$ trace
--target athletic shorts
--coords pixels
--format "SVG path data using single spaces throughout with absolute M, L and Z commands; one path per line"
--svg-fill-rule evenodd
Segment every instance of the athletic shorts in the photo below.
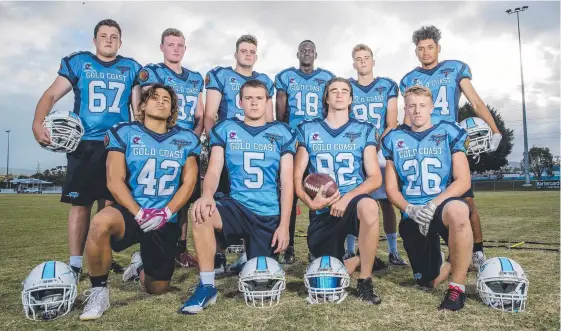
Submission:
M 358 236 L 359 230 L 359 222 L 357 209 L 359 201 L 363 199 L 372 199 L 372 203 L 376 204 L 372 197 L 367 194 L 362 194 L 353 198 L 349 203 L 342 217 L 335 217 L 330 215 L 329 212 L 318 214 L 312 212 L 310 218 L 310 224 L 308 228 L 307 240 L 309 249 L 313 256 L 317 257 L 326 256 L 331 256 L 342 260 L 345 253 L 345 241 L 348 234 Z
M 381 150 L 379 150 L 377 155 L 382 177 L 382 183 L 380 187 L 371 194 L 374 199 L 377 200 L 387 199 L 385 181 L 385 177 L 386 159 L 385 159 Z
M 432 221 L 429 228 L 429 232 L 426 237 L 421 234 L 417 223 L 412 220 L 407 218 L 400 221 L 399 228 L 399 233 L 403 241 L 404 248 L 407 253 L 412 269 L 414 278 L 418 285 L 426 287 L 432 287 L 431 282 L 438 277 L 442 263 L 440 244 L 440 236 L 447 244 L 449 231 L 444 225 L 442 215 L 444 207 L 448 202 L 457 200 L 465 203 L 462 198 L 449 198 L 439 205 L 436 210 Z
M 276 247 L 271 247 L 273 236 L 280 223 L 280 219 L 278 215 L 274 216 L 265 216 L 257 215 L 237 201 L 230 197 L 224 197 L 216 201 L 216 206 L 222 220 L 222 231 L 216 233 L 219 244 L 224 249 L 231 245 L 239 245 L 240 238 L 244 238 L 244 243 L 246 247 L 247 258 L 250 259 L 254 257 L 263 256 L 277 258 L 275 253 Z
M 118 204 L 111 206 L 118 210 L 122 214 L 125 224 L 125 232 L 122 238 L 118 238 L 112 237 L 110 240 L 112 251 L 119 252 L 138 243 L 140 244 L 140 252 L 143 264 L 145 274 L 157 280 L 167 281 L 171 280 L 175 267 L 175 249 L 177 241 L 181 233 L 181 229 L 177 223 L 168 223 L 160 229 L 144 233 L 140 228 L 133 215 L 125 208 Z
M 99 199 L 106 199 L 114 201 L 113 197 L 107 188 L 106 171 L 106 165 L 107 153 L 103 141 L 92 141 L 82 140 L 75 151 L 67 154 L 67 172 L 60 202 L 71 203 L 72 205 L 83 206 L 89 205 Z
M 470 186 L 470 189 L 462 195 L 462 198 L 474 198 L 474 193 L 472 188 Z

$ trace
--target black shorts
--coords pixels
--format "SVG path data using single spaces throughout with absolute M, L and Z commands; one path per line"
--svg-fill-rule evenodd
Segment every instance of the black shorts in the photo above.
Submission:
M 145 233 L 141 230 L 134 217 L 128 210 L 119 204 L 111 206 L 118 210 L 123 216 L 125 223 L 125 232 L 122 239 L 112 237 L 110 240 L 112 251 L 119 252 L 137 243 L 140 243 L 140 251 L 145 273 L 156 280 L 160 280 L 167 281 L 171 280 L 175 266 L 175 249 L 177 241 L 181 233 L 180 228 L 177 223 L 167 223 L 163 228 Z
M 414 278 L 418 285 L 428 287 L 432 286 L 431 282 L 439 276 L 442 260 L 440 246 L 440 236 L 447 244 L 449 231 L 443 224 L 442 213 L 445 206 L 448 202 L 457 200 L 465 203 L 462 198 L 449 198 L 440 204 L 437 208 L 429 228 L 429 232 L 426 237 L 421 234 L 417 223 L 412 220 L 407 218 L 400 221 L 399 228 L 399 233 L 403 241 L 404 248 L 407 253 L 412 269 Z
M 313 212 L 310 213 L 310 224 L 308 228 L 308 234 L 307 238 L 309 250 L 314 257 L 329 256 L 336 257 L 342 261 L 345 251 L 345 242 L 347 235 L 351 234 L 357 237 L 359 232 L 359 223 L 357 208 L 359 201 L 363 199 L 371 199 L 373 204 L 377 203 L 369 194 L 363 194 L 355 197 L 350 201 L 342 217 L 333 217 L 328 212 L 320 214 Z
M 229 197 L 224 197 L 216 202 L 216 206 L 222 220 L 222 232 L 217 232 L 217 239 L 221 247 L 224 249 L 233 244 L 238 245 L 240 237 L 244 239 L 248 260 L 255 257 L 262 256 L 276 258 L 274 251 L 276 247 L 271 247 L 271 243 L 275 232 L 279 225 L 280 220 L 279 216 L 265 216 L 257 215 L 237 201 Z
M 470 186 L 470 189 L 464 193 L 461 197 L 464 198 L 474 198 L 474 193 L 472 188 Z
M 219 182 L 216 193 L 215 192 L 215 197 L 220 198 L 226 196 L 228 196 L 230 192 L 230 187 L 229 174 L 227 168 L 225 163 L 219 179 Z
M 74 205 L 83 206 L 89 205 L 99 199 L 106 199 L 114 201 L 113 197 L 107 188 L 106 177 L 106 165 L 107 153 L 103 141 L 81 141 L 74 152 L 67 154 L 67 172 L 62 194 L 60 201 Z

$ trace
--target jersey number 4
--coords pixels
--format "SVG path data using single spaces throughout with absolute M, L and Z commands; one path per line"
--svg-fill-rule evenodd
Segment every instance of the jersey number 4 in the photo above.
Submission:
M 447 89 L 445 85 L 441 85 L 439 89 L 438 94 L 434 102 L 434 107 L 436 108 L 440 108 L 440 115 L 450 115 L 449 104 L 447 100 Z
M 167 187 L 169 183 L 175 180 L 179 172 L 180 164 L 174 160 L 165 160 L 160 163 L 159 168 L 165 171 L 172 168 L 174 173 L 162 175 L 158 180 L 156 177 L 156 159 L 152 158 L 148 159 L 137 177 L 137 183 L 144 186 L 143 194 L 153 196 L 168 196 L 174 194 L 175 190 L 175 186 L 171 185 Z
M 89 82 L 88 89 L 89 96 L 88 101 L 88 108 L 90 112 L 99 113 L 103 112 L 107 109 L 111 113 L 120 113 L 120 101 L 122 96 L 125 89 L 125 83 L 111 81 L 107 84 L 103 81 L 98 81 L 94 80 Z M 102 90 L 116 90 L 116 93 L 114 99 L 108 109 L 107 106 L 107 94 Z

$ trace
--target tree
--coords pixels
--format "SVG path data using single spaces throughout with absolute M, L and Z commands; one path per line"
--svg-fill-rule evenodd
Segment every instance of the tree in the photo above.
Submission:
M 498 128 L 502 135 L 502 139 L 497 150 L 491 153 L 480 154 L 479 162 L 476 163 L 474 158 L 468 156 L 468 160 L 470 165 L 470 170 L 482 173 L 489 170 L 498 170 L 502 167 L 508 164 L 508 155 L 512 152 L 514 134 L 513 130 L 506 128 L 504 121 L 499 113 L 491 106 L 487 105 L 488 108 Z M 465 103 L 459 110 L 459 120 L 461 121 L 469 117 L 477 117 L 471 104 Z
M 549 175 L 553 175 L 552 169 L 554 162 L 553 157 L 548 147 L 545 148 L 533 146 L 528 152 L 529 156 L 529 172 L 533 173 L 536 179 L 540 180 L 544 171 Z M 521 165 L 522 168 L 524 168 L 524 156 L 523 154 Z

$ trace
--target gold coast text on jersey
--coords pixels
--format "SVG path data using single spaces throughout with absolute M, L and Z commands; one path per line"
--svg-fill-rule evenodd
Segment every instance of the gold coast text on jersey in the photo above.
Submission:
M 336 144 L 313 144 L 311 145 L 312 149 L 312 151 L 329 151 L 333 150 L 346 151 L 353 151 L 358 149 L 358 145 L 356 144 L 342 144 L 338 143 Z
M 399 157 L 401 158 L 405 158 L 414 157 L 417 155 L 439 155 L 443 154 L 443 150 L 442 147 L 424 147 L 426 148 L 412 149 L 405 149 L 398 152 Z
M 89 78 L 96 79 L 103 79 L 107 78 L 108 79 L 115 80 L 126 81 L 126 76 L 121 74 L 107 73 L 100 72 L 94 71 L 85 71 L 86 77 L 86 78 L 91 79 Z
M 265 151 L 272 152 L 276 151 L 276 145 L 271 144 L 257 143 L 249 143 L 235 142 L 231 142 L 233 143 L 229 143 L 229 146 L 230 150 L 240 150 L 261 151 Z
M 168 158 L 178 159 L 182 159 L 183 157 L 183 150 L 180 150 L 176 151 L 164 149 L 148 148 L 142 147 L 140 148 L 136 147 L 138 148 L 133 148 L 132 151 L 134 156 L 158 156 Z

